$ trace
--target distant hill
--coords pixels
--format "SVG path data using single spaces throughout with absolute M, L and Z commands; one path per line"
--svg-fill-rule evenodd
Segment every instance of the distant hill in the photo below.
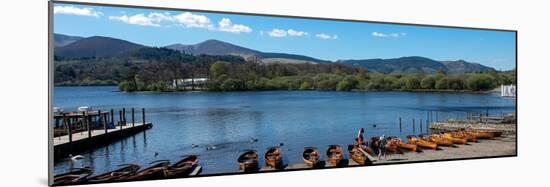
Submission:
M 60 34 L 56 34 L 54 33 L 53 41 L 54 43 L 54 47 L 60 47 L 65 46 L 81 39 L 83 39 L 83 37 L 76 36 L 72 36 Z
M 489 67 L 485 66 L 478 63 L 467 62 L 463 60 L 459 60 L 457 61 L 440 61 L 447 67 L 447 71 L 453 73 L 458 74 L 472 72 L 482 72 L 493 71 L 496 69 Z
M 77 58 L 84 57 L 107 57 L 119 55 L 131 51 L 144 47 L 143 45 L 137 44 L 123 40 L 108 37 L 96 36 L 84 38 L 74 42 L 65 46 L 55 48 L 54 51 L 55 55 L 61 57 Z
M 192 54 L 197 55 L 203 54 L 212 55 L 233 55 L 240 56 L 246 59 L 249 59 L 253 57 L 257 57 L 260 60 L 265 63 L 281 62 L 282 63 L 326 63 L 330 62 L 306 56 L 293 54 L 277 53 L 268 53 L 255 50 L 239 46 L 229 43 L 217 40 L 206 40 L 206 41 L 192 45 L 176 44 L 165 46 L 168 48 L 181 51 Z
M 254 55 L 260 54 L 261 52 L 254 50 L 235 45 L 217 40 L 206 40 L 206 41 L 192 45 L 176 44 L 166 46 L 166 48 L 172 49 L 195 55 L 205 54 L 210 55 L 236 55 L 246 57 Z
M 459 74 L 471 72 L 483 72 L 496 70 L 494 68 L 488 67 L 477 63 L 473 63 L 462 60 L 452 61 L 438 61 L 423 57 L 417 56 L 404 57 L 387 59 L 340 60 L 335 62 L 351 65 L 363 67 L 372 71 L 384 73 L 401 72 L 415 72 L 421 70 L 427 73 L 432 73 L 438 70 L 443 70 L 452 74 Z M 69 36 L 55 33 L 54 38 L 55 45 L 60 46 L 55 48 L 54 52 L 56 56 L 72 58 L 91 57 L 108 57 L 122 55 L 131 52 L 137 53 L 148 51 L 146 50 L 137 51 L 136 49 L 147 47 L 142 45 L 123 40 L 108 37 L 96 36 L 85 38 L 74 36 Z M 209 55 L 229 55 L 240 56 L 248 60 L 253 60 L 262 63 L 273 63 L 277 62 L 284 63 L 334 63 L 334 62 L 296 54 L 276 53 L 264 52 L 252 49 L 217 40 L 208 40 L 193 45 L 175 44 L 167 46 L 165 48 L 184 52 L 189 54 L 198 55 L 204 54 Z M 140 56 L 139 54 L 132 55 Z
M 388 59 L 375 59 L 353 60 L 341 60 L 337 62 L 363 67 L 373 71 L 384 73 L 401 72 L 417 72 L 419 69 L 427 73 L 431 73 L 435 72 L 439 70 L 443 70 L 449 73 L 453 74 L 457 74 L 471 72 L 483 72 L 493 70 L 495 69 L 475 63 L 470 63 L 462 60 L 456 61 L 447 61 L 443 62 L 434 60 L 428 58 L 416 56 L 409 57 L 405 57 Z

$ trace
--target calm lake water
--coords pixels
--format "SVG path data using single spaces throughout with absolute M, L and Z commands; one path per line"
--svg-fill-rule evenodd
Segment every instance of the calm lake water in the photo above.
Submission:
M 492 116 L 515 111 L 515 100 L 503 98 L 496 94 L 391 92 L 276 91 L 254 92 L 230 92 L 130 93 L 118 92 L 116 87 L 55 87 L 54 92 L 54 106 L 63 107 L 65 111 L 73 111 L 79 106 L 87 106 L 103 110 L 127 108 L 146 108 L 147 121 L 153 122 L 154 127 L 149 130 L 82 154 L 86 158 L 74 164 L 68 159 L 58 159 L 55 164 L 55 173 L 60 173 L 73 166 L 87 165 L 93 167 L 96 174 L 111 170 L 124 163 L 137 163 L 143 166 L 155 160 L 164 159 L 175 161 L 185 154 L 198 154 L 204 173 L 225 173 L 238 171 L 237 157 L 243 149 L 256 149 L 262 157 L 267 147 L 283 143 L 283 151 L 286 163 L 302 163 L 301 154 L 304 146 L 317 146 L 323 153 L 328 144 L 338 144 L 342 146 L 352 143 L 358 129 L 362 127 L 366 129 L 366 137 L 385 135 L 392 135 L 402 137 L 413 133 L 412 118 L 417 119 L 416 134 L 419 134 L 418 120 L 422 119 L 425 124 L 428 110 L 437 111 L 439 120 L 451 118 L 464 118 L 466 112 L 485 112 L 487 109 Z M 403 131 L 399 131 L 399 117 L 403 118 Z M 206 150 L 207 144 L 216 146 L 216 150 Z M 250 142 L 251 138 L 257 138 L 258 142 Z M 192 148 L 191 144 L 199 144 L 198 148 Z M 425 125 L 422 130 L 426 132 Z

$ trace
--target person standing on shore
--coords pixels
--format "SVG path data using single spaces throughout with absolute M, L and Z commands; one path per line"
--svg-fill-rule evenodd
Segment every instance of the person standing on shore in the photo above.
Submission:
M 363 136 L 364 130 L 363 128 L 360 128 L 357 135 L 356 142 L 358 145 L 362 145 L 364 144 L 364 140 Z
M 386 160 L 387 159 L 385 146 L 387 142 L 385 138 L 385 135 L 382 135 L 379 139 L 379 145 L 378 143 L 379 150 L 378 159 L 380 160 L 382 155 L 384 155 L 384 159 Z

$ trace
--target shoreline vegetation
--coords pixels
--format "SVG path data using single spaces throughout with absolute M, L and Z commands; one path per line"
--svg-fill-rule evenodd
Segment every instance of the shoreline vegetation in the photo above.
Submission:
M 245 59 L 239 56 L 223 55 L 192 55 L 165 48 L 142 48 L 127 55 L 112 57 L 71 59 L 55 57 L 55 86 L 94 86 L 117 85 L 120 91 L 130 92 L 139 91 L 155 91 L 160 92 L 183 91 L 256 91 L 279 90 L 312 90 L 335 91 L 382 91 L 447 92 L 485 92 L 493 90 L 503 84 L 516 84 L 516 70 L 502 71 L 474 72 L 459 74 L 449 74 L 443 70 L 438 70 L 434 72 L 427 72 L 419 68 L 402 72 L 383 73 L 371 71 L 363 67 L 340 63 L 263 63 L 253 58 Z M 207 80 L 200 82 L 196 79 Z M 176 80 L 189 80 L 184 82 Z

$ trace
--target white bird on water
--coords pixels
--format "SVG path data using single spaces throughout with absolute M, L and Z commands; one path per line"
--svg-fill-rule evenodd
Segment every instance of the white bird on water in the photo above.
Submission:
M 73 161 L 75 161 L 80 160 L 85 158 L 81 155 L 77 155 L 73 156 L 72 154 L 69 154 L 69 158 Z

